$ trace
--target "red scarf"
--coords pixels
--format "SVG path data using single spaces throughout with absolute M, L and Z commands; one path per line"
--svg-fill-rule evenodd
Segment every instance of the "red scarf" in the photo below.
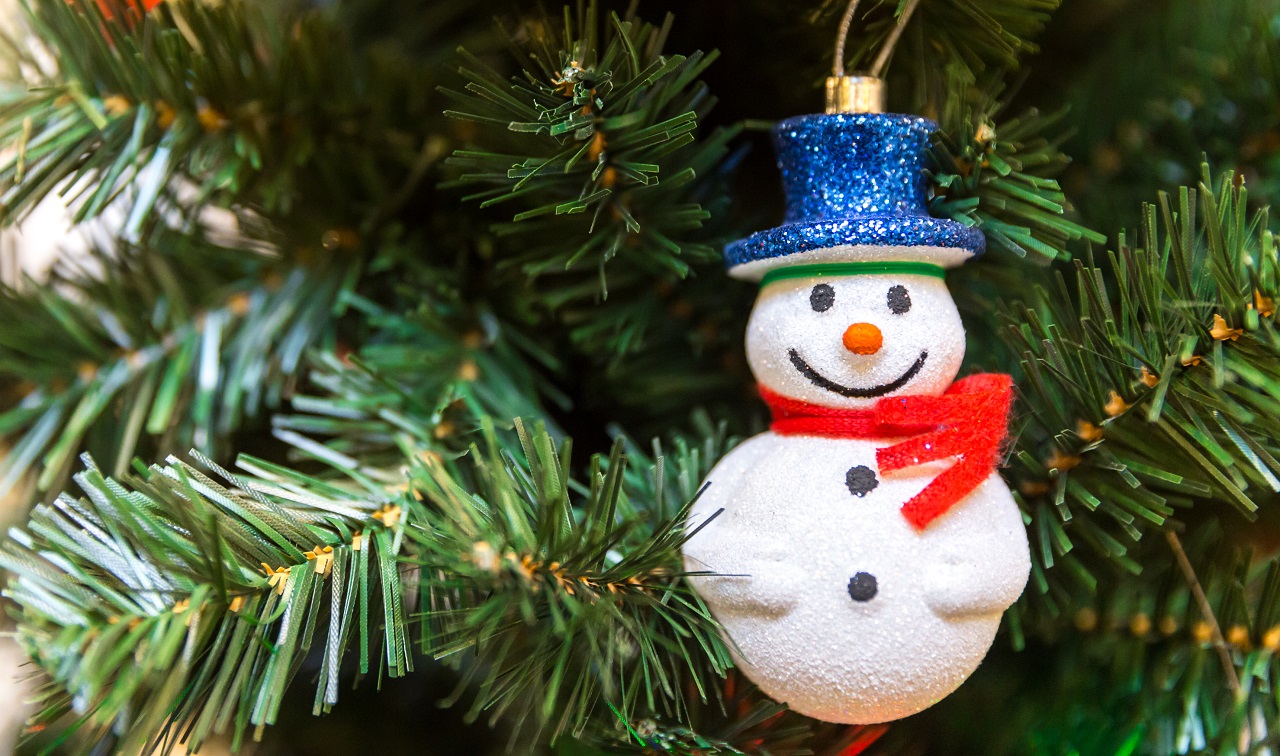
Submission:
M 870 410 L 835 409 L 787 398 L 761 387 L 759 392 L 773 413 L 772 431 L 778 434 L 871 439 L 910 436 L 907 440 L 876 450 L 876 461 L 882 474 L 949 457 L 957 457 L 956 463 L 936 477 L 922 491 L 902 506 L 903 516 L 920 531 L 979 486 L 999 464 L 1008 431 L 1007 424 L 1012 398 L 1012 378 L 1003 374 L 977 374 L 955 382 L 942 396 L 914 395 L 883 398 Z

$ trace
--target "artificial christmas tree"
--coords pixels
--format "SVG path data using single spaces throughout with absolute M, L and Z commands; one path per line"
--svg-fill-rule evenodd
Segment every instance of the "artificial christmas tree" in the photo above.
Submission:
M 1280 571 L 1273 509 L 1280 486 L 1280 342 L 1274 324 L 1280 262 L 1266 209 L 1280 152 L 1274 3 L 1231 0 L 1206 6 L 1173 0 L 933 0 L 846 4 L 740 2 L 600 4 L 333 2 L 26 0 L 14 65 L 25 80 L 2 90 L 0 212 L 13 223 L 53 196 L 96 231 L 90 255 L 0 290 L 0 427 L 9 445 L 0 480 L 28 492 L 29 513 L 0 552 L 11 616 L 41 686 L 25 749 L 72 753 L 180 752 L 225 742 L 258 753 L 1267 753 L 1280 719 L 1274 685 L 1280 638 Z M 909 275 L 865 291 L 848 281 L 780 280 L 806 318 L 857 310 L 827 347 L 846 361 L 871 351 L 877 321 L 948 305 L 949 383 L 964 317 L 964 375 L 1007 372 L 1016 387 L 1007 446 L 984 434 L 980 461 L 1030 548 L 1030 578 L 977 671 L 936 706 L 886 726 L 819 722 L 757 688 L 722 600 L 698 592 L 719 576 L 684 559 L 741 498 L 702 489 L 710 469 L 768 424 L 742 346 L 754 288 L 725 278 L 721 250 L 783 216 L 772 156 L 761 136 L 778 121 L 819 109 L 833 31 L 847 18 L 850 70 L 883 76 L 887 111 L 920 115 L 940 125 L 914 135 L 914 216 L 987 253 L 946 274 L 955 305 Z M 832 482 L 853 503 L 888 493 L 890 468 L 873 453 Z M 872 606 L 871 584 L 853 564 L 839 586 L 843 609 Z M 820 617 L 812 638 L 844 637 L 848 628 Z M 777 421 L 814 423 L 811 409 L 786 405 Z M 1012 589 L 984 614 L 984 646 Z M 848 389 L 844 375 L 804 359 L 815 374 Z M 853 543 L 833 518 L 823 543 Z M 837 84 L 833 96 L 864 103 L 860 89 Z

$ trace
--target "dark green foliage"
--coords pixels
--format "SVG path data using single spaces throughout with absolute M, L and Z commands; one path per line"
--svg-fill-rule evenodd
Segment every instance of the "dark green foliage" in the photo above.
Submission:
M 507 750 L 561 753 L 856 753 L 1046 754 L 1260 752 L 1277 727 L 1274 658 L 1280 639 L 1275 506 L 1280 480 L 1280 342 L 1270 310 L 1280 288 L 1270 217 L 1248 204 L 1274 195 L 1277 3 L 1078 0 L 1044 28 L 1057 0 L 921 0 L 888 68 L 890 109 L 935 117 L 931 211 L 983 229 L 991 254 L 949 277 L 967 319 L 970 365 L 1019 372 L 1018 438 L 1006 473 L 1028 520 L 1034 555 L 1033 579 L 986 664 L 953 697 L 892 728 L 824 725 L 791 713 L 746 683 L 682 571 L 683 514 L 734 432 L 760 425 L 740 342 L 753 290 L 721 275 L 722 243 L 777 221 L 776 171 L 763 141 L 737 123 L 816 110 L 840 2 L 581 3 L 549 18 L 528 3 L 182 0 L 105 20 L 93 0 L 27 0 L 29 21 L 54 55 L 19 50 L 33 87 L 0 92 L 0 189 L 8 222 L 60 188 L 112 235 L 80 270 L 63 263 L 50 283 L 0 289 L 0 430 L 13 445 L 4 482 L 30 469 L 48 497 L 67 486 L 82 451 L 101 461 L 76 476 L 88 499 L 48 498 L 2 552 L 19 637 L 47 674 L 39 721 L 66 751 L 136 753 L 269 727 L 292 680 L 317 686 L 310 711 L 326 713 L 349 678 L 448 664 L 462 676 L 455 707 L 514 733 Z M 865 3 L 850 38 L 852 69 L 869 66 L 905 2 Z M 274 462 L 242 456 L 246 477 L 212 479 L 177 460 L 128 474 L 130 458 L 160 459 L 193 445 L 221 460 L 244 448 Z M 1192 178 L 1205 150 L 1250 179 L 1174 192 L 1132 216 L 1161 185 Z M 246 232 L 216 241 L 204 228 L 211 206 L 230 207 Z M 333 751 L 377 752 L 380 732 L 354 722 Z M 1191 587 L 1198 583 L 1228 639 L 1225 667 Z M 1136 217 L 1139 231 L 1102 255 L 1088 247 Z M 1165 534 L 1180 532 L 1195 575 L 1181 571 Z M 1002 84 L 1044 42 L 1024 87 Z M 329 545 L 335 562 L 326 576 L 304 552 Z M 260 562 L 290 569 L 278 594 Z M 428 732 L 423 749 L 471 752 Z M 670 438 L 648 452 L 628 435 Z M 671 7 L 682 22 L 644 23 Z
M 1280 132 L 1280 113 L 1274 105 L 1280 93 L 1280 55 L 1277 46 L 1276 16 L 1280 7 L 1274 0 L 1191 4 L 1169 0 L 1113 3 L 1110 9 L 1086 8 L 1068 30 L 1072 40 L 1060 46 L 1057 57 L 1078 55 L 1080 66 L 1068 75 L 1046 67 L 1036 73 L 1034 86 L 1044 89 L 1051 100 L 1073 105 L 1067 121 L 1076 135 L 1064 146 L 1077 160 L 1064 180 L 1078 206 L 1097 228 L 1111 230 L 1140 223 L 1138 198 L 1149 197 L 1152 191 L 1197 181 L 1202 160 L 1233 168 L 1248 179 L 1254 205 L 1274 203 L 1280 192 L 1277 176 L 1277 136 Z
M 315 707 L 317 714 L 336 703 L 339 667 L 349 645 L 359 657 L 359 674 L 370 672 L 372 642 L 381 647 L 381 670 L 394 677 L 413 669 L 408 602 L 418 601 L 426 619 L 419 640 L 425 652 L 455 660 L 467 655 L 473 676 L 491 668 L 505 671 L 481 686 L 475 713 L 493 706 L 495 716 L 511 708 L 533 729 L 579 732 L 604 701 L 622 711 L 660 711 L 680 717 L 686 696 L 711 697 L 730 661 L 714 620 L 684 580 L 679 551 L 695 487 L 720 453 L 719 441 L 697 450 L 679 441 L 670 467 L 658 456 L 642 471 L 628 471 L 621 439 L 609 458 L 596 457 L 584 483 L 572 479 L 567 442 L 559 448 L 543 430 L 503 439 L 485 422 L 485 450 L 475 447 L 456 462 L 419 447 L 399 483 L 368 471 L 323 481 L 248 457 L 239 464 L 254 477 L 234 477 L 201 458 L 233 487 L 227 488 L 177 460 L 115 482 L 92 466 L 76 478 L 89 499 L 61 498 L 37 511 L 0 558 L 13 575 L 6 595 L 20 606 L 22 645 L 68 693 L 45 703 L 43 721 L 74 711 L 90 743 L 111 736 L 119 753 L 165 750 L 185 739 L 195 748 L 211 733 L 273 723 L 283 692 L 318 634 L 325 633 Z M 114 661 L 131 655 L 147 662 L 122 668 Z
M 758 753 L 773 756 L 836 756 L 864 749 L 882 736 L 887 728 L 883 725 L 847 726 L 817 722 L 790 711 L 785 706 L 766 697 L 738 672 L 731 671 L 717 700 L 694 706 L 689 715 L 692 726 L 670 724 L 651 717 L 630 720 L 621 734 L 614 728 L 586 734 L 585 742 L 606 753 L 655 753 L 691 756 Z M 576 754 L 570 747 L 565 753 Z
M 443 90 L 458 106 L 446 114 L 509 131 L 505 152 L 469 148 L 455 152 L 450 161 L 460 171 L 459 186 L 493 186 L 470 196 L 484 207 L 503 206 L 513 219 L 493 228 L 499 236 L 510 237 L 510 256 L 501 261 L 531 278 L 564 271 L 595 270 L 596 285 L 574 274 L 547 298 L 550 306 L 608 289 L 605 265 L 615 258 L 650 277 L 661 273 L 687 274 L 691 264 L 718 259 L 719 250 L 698 233 L 711 214 L 701 206 L 703 181 L 724 157 L 733 131 L 721 130 L 698 142 L 698 122 L 715 102 L 698 79 L 716 55 L 662 55 L 669 24 L 657 28 L 634 18 L 602 13 L 594 1 L 574 13 L 566 7 L 561 30 L 551 19 L 529 20 L 515 43 L 523 71 L 509 78 L 463 50 L 466 92 Z
M 1056 178 L 1069 161 L 1060 149 L 1061 137 L 1051 138 L 1045 133 L 1057 128 L 1066 110 L 1047 116 L 1031 110 L 1019 116 L 999 121 L 1006 104 L 997 99 L 998 87 L 974 88 L 960 86 L 960 94 L 949 101 L 934 139 L 932 179 L 934 195 L 930 202 L 930 212 L 980 228 L 986 236 L 989 253 L 1008 254 L 1046 263 L 1069 257 L 1068 244 L 1082 239 L 1103 244 L 1106 238 L 1065 217 L 1069 206 Z
M 1276 612 L 1280 567 L 1274 557 L 1260 558 L 1230 544 L 1240 540 L 1240 532 L 1226 533 L 1209 523 L 1182 535 L 1194 571 L 1221 626 L 1232 674 L 1239 679 L 1243 695 L 1236 699 L 1222 657 L 1184 574 L 1175 566 L 1167 540 L 1157 535 L 1140 545 L 1134 556 L 1148 566 L 1141 577 L 1114 582 L 1062 620 L 1035 622 L 1025 651 L 1014 653 L 997 645 L 976 675 L 941 705 L 912 721 L 912 730 L 894 727 L 881 742 L 888 754 L 914 747 L 926 752 L 1059 756 L 1074 754 L 1111 754 L 1256 753 L 1268 743 L 1277 714 L 1274 692 L 1279 617 Z
M 1216 502 L 1219 517 L 1250 517 L 1280 489 L 1276 401 L 1280 396 L 1280 332 L 1276 331 L 1272 301 L 1280 295 L 1280 258 L 1264 212 L 1250 218 L 1243 191 L 1228 174 L 1216 192 L 1207 185 L 1180 193 L 1176 206 L 1163 194 L 1159 206 L 1149 206 L 1139 245 L 1130 247 L 1122 235 L 1118 252 L 1109 255 L 1109 276 L 1098 266 L 1078 264 L 1074 297 L 1060 279 L 1056 292 L 1037 291 L 1037 309 L 1020 310 L 1009 334 L 1025 352 L 1023 389 L 1028 421 L 1020 437 L 1016 476 L 1031 514 L 1038 592 L 1048 591 L 1045 571 L 1083 542 L 1095 555 L 1136 574 L 1141 565 L 1126 554 L 1140 536 L 1196 502 Z M 1092 588 L 1094 578 L 1067 559 L 1067 571 Z
M 1157 537 L 1142 546 L 1138 558 L 1150 566 L 1141 579 L 1115 583 L 1065 622 L 1042 625 L 1014 675 L 1022 679 L 1001 715 L 1011 725 L 1002 733 L 965 732 L 988 753 L 1030 754 L 1107 753 L 1177 754 L 1186 753 L 1253 753 L 1271 738 L 1270 729 L 1278 717 L 1275 698 L 1278 603 L 1280 596 L 1280 564 L 1274 559 L 1252 559 L 1246 550 L 1232 548 L 1219 530 L 1210 526 L 1185 535 L 1194 566 L 1225 637 L 1233 676 L 1239 679 L 1243 695 L 1237 698 L 1207 623 L 1181 571 L 1171 561 L 1166 539 Z M 954 731 L 970 730 L 966 724 L 954 722 Z M 962 693 L 971 707 L 983 705 Z
M 107 20 L 93 1 L 29 0 L 26 11 L 33 31 L 60 53 L 56 70 L 25 42 L 14 42 L 36 86 L 8 94 L 0 110 L 0 139 L 15 146 L 0 174 L 7 222 L 21 218 L 39 198 L 67 185 L 81 220 L 112 210 L 105 225 L 124 240 L 99 245 L 83 270 L 66 266 L 46 289 L 34 284 L 4 292 L 0 305 L 21 328 L 5 328 L 0 336 L 0 376 L 7 384 L 0 430 L 16 444 L 0 472 L 0 488 L 8 488 L 25 470 L 37 468 L 42 491 L 63 486 L 81 450 L 90 450 L 118 474 L 134 454 L 162 454 L 195 445 L 216 456 L 245 422 L 279 406 L 300 377 L 304 352 L 319 344 L 333 345 L 341 293 L 356 287 L 368 261 L 367 252 L 401 233 L 392 223 L 446 149 L 424 72 L 382 47 L 354 48 L 348 42 L 340 10 L 307 9 L 296 3 L 167 3 L 143 19 L 124 11 Z M 205 238 L 209 204 L 234 207 L 243 231 L 215 241 Z M 427 25 L 434 29 L 452 17 L 447 3 Z
M 516 301 L 494 302 L 494 308 L 512 321 L 554 326 L 588 369 L 586 404 L 638 408 L 636 425 L 660 433 L 671 419 L 686 416 L 692 407 L 722 395 L 742 377 L 718 374 L 737 341 L 736 325 L 750 296 L 743 289 L 726 288 L 719 274 L 721 245 L 733 235 L 723 226 L 728 148 L 737 126 L 700 136 L 697 129 L 715 102 L 701 81 L 716 54 L 664 55 L 671 18 L 658 28 L 632 16 L 605 13 L 597 3 L 587 3 L 558 20 L 529 18 L 510 35 L 519 72 L 512 76 L 463 50 L 465 91 L 443 90 L 456 103 L 449 116 L 477 122 L 472 146 L 455 152 L 448 162 L 459 177 L 449 185 L 480 190 L 466 197 L 511 219 L 493 224 L 496 281 L 522 292 Z
M 127 12 L 106 20 L 94 0 L 24 0 L 34 32 L 57 52 L 57 72 L 33 82 L 36 86 L 0 106 L 0 140 L 17 148 L 0 171 L 6 221 L 18 218 L 43 196 L 59 190 L 78 200 L 77 219 L 96 217 L 113 203 L 123 202 L 129 211 L 123 234 L 137 238 L 158 206 L 193 209 L 207 203 L 253 208 L 274 217 L 311 216 L 292 220 L 315 236 L 294 241 L 317 245 L 324 230 L 350 228 L 367 231 L 395 212 L 443 147 L 422 128 L 429 120 L 428 79 L 403 59 L 353 51 L 331 13 L 294 2 L 257 3 L 240 0 L 209 5 L 187 0 L 168 1 L 140 21 Z M 17 41 L 31 70 L 44 71 L 38 52 Z
M 735 432 L 744 432 L 753 426 L 741 419 L 742 408 L 755 401 L 753 383 L 742 352 L 742 336 L 755 292 L 751 285 L 725 280 L 720 270 L 707 270 L 681 286 L 671 282 L 634 291 L 597 307 L 568 309 L 563 315 L 568 324 L 576 326 L 571 335 L 595 367 L 586 377 L 583 406 L 607 413 L 611 421 L 622 423 L 632 432 L 648 435 L 662 434 L 683 426 L 693 408 L 704 408 L 715 416 L 732 420 Z M 604 310 L 609 314 L 603 319 L 596 319 Z
M 478 418 L 509 418 L 540 415 L 543 397 L 558 405 L 566 400 L 540 375 L 538 368 L 555 368 L 549 356 L 536 351 L 532 344 L 489 312 L 475 312 L 453 301 L 433 301 L 403 315 L 394 314 L 354 294 L 344 301 L 377 333 L 359 351 L 344 355 L 316 354 L 308 378 L 315 393 L 299 392 L 290 397 L 293 414 L 277 414 L 273 419 L 276 435 L 301 451 L 350 474 L 373 474 L 385 468 L 395 470 L 407 445 L 465 448 L 470 431 L 478 430 Z
M 1039 51 L 1033 39 L 1038 36 L 1061 0 L 922 0 L 911 16 L 887 68 L 896 97 L 905 103 L 902 112 L 938 112 L 955 99 L 957 82 L 961 87 L 976 83 L 991 68 L 1017 68 L 1024 56 Z M 859 5 L 845 67 L 850 72 L 869 71 L 910 0 L 880 0 Z M 827 0 L 821 6 L 835 18 L 820 13 L 814 16 L 823 22 L 821 40 L 835 36 L 826 34 L 844 10 L 846 0 Z
M 1077 710 L 1069 714 L 1094 724 L 1095 749 L 1107 742 L 1118 750 L 1126 741 L 1143 753 L 1184 753 L 1210 750 L 1217 753 L 1246 752 L 1271 738 L 1270 725 L 1280 719 L 1273 690 L 1277 680 L 1274 641 L 1265 638 L 1280 621 L 1280 561 L 1252 562 L 1246 552 L 1233 554 L 1214 539 L 1197 538 L 1223 553 L 1197 562 L 1223 633 L 1233 638 L 1229 655 L 1244 693 L 1237 699 L 1213 643 L 1198 641 L 1197 635 L 1204 632 L 1204 618 L 1188 592 L 1185 577 L 1176 569 L 1149 571 L 1140 590 L 1120 586 L 1108 598 L 1107 620 L 1128 620 L 1128 626 L 1108 626 L 1065 641 L 1061 653 L 1075 661 L 1081 674 L 1062 683 L 1083 688 L 1067 693 Z M 1033 731 L 1032 736 L 1044 745 L 1084 740 L 1088 727 L 1079 727 L 1064 739 L 1059 733 Z M 1142 633 L 1141 616 L 1156 618 L 1170 634 L 1155 628 Z M 1164 539 L 1156 539 L 1147 548 L 1165 548 Z

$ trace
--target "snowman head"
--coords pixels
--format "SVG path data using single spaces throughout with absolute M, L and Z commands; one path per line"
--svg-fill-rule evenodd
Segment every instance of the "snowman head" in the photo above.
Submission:
M 851 264 L 780 268 L 766 275 L 748 325 L 745 348 L 751 369 L 762 386 L 787 398 L 830 407 L 865 408 L 885 397 L 901 394 L 940 394 L 954 381 L 965 352 L 965 339 L 961 320 L 938 267 L 924 264 Z
M 729 244 L 724 251 L 730 277 L 762 284 L 745 340 L 749 363 L 761 386 L 783 396 L 824 406 L 849 409 L 868 407 L 883 397 L 905 394 L 940 394 L 953 382 L 964 354 L 964 334 L 957 310 L 942 278 L 944 269 L 955 267 L 984 251 L 983 233 L 953 220 L 930 216 L 926 204 L 926 168 L 932 122 L 918 117 L 877 113 L 836 113 L 801 116 L 778 123 L 773 133 L 788 208 L 783 224 Z

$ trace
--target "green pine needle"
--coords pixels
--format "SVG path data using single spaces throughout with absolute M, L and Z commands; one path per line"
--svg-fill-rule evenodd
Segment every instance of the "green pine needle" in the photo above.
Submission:
M 1046 116 L 1032 110 L 1016 118 L 1000 119 L 1005 104 L 981 89 L 964 89 L 950 100 L 939 130 L 933 138 L 931 179 L 934 189 L 930 212 L 981 229 L 987 238 L 988 251 L 1045 264 L 1070 257 L 1069 244 L 1082 240 L 1100 244 L 1106 241 L 1105 237 L 1067 218 L 1070 206 L 1055 177 L 1068 164 L 1068 158 L 1058 149 L 1063 137 L 1045 137 L 1061 120 L 1066 111 Z
M 67 262 L 54 270 L 51 283 L 0 288 L 0 320 L 21 326 L 0 329 L 0 377 L 11 393 L 0 407 L 0 434 L 13 438 L 13 448 L 0 465 L 0 489 L 9 489 L 29 471 L 38 472 L 37 488 L 47 491 L 63 487 L 81 452 L 88 451 L 109 462 L 108 471 L 120 475 L 136 453 L 170 452 L 196 445 L 212 453 L 222 450 L 227 439 L 246 419 L 280 404 L 286 385 L 301 371 L 304 351 L 328 335 L 339 294 L 350 285 L 351 263 L 341 260 L 296 266 L 241 239 L 235 250 L 197 236 L 163 231 L 142 245 L 94 249 L 83 268 Z
M 1053 745 L 1056 753 L 1073 748 L 1079 753 L 1251 753 L 1270 740 L 1269 724 L 1280 718 L 1274 691 L 1277 680 L 1276 647 L 1280 640 L 1280 560 L 1252 558 L 1247 549 L 1230 549 L 1220 529 L 1210 523 L 1182 536 L 1198 580 L 1203 586 L 1226 643 L 1232 673 L 1227 672 L 1209 626 L 1183 573 L 1174 565 L 1165 538 L 1156 537 L 1141 546 L 1139 558 L 1147 567 L 1141 579 L 1120 581 L 1104 594 L 1081 604 L 1070 632 L 1057 625 L 1033 623 L 1031 632 L 1056 641 L 1052 654 L 1070 660 L 1069 673 L 1037 677 L 1006 713 L 1011 719 L 1030 716 L 1026 740 Z M 1240 679 L 1242 696 L 1235 696 L 1227 674 Z M 1042 647 L 1032 647 L 1027 653 L 1045 653 Z
M 1046 569 L 1082 558 L 1073 547 L 1087 545 L 1091 556 L 1135 573 L 1140 567 L 1132 552 L 1144 533 L 1184 518 L 1180 511 L 1206 505 L 1224 517 L 1250 519 L 1280 491 L 1280 332 L 1276 327 L 1273 304 L 1280 295 L 1280 255 L 1264 211 L 1249 215 L 1244 186 L 1228 173 L 1214 190 L 1206 177 L 1198 189 L 1183 188 L 1174 200 L 1162 193 L 1159 205 L 1148 206 L 1138 245 L 1131 246 L 1123 235 L 1106 268 L 1089 261 L 1076 263 L 1074 287 L 1060 277 L 1056 289 L 1034 291 L 1033 306 L 1010 314 L 1009 340 L 1025 353 L 1023 390 L 1027 415 L 1020 437 L 1015 476 L 1032 523 L 1033 550 Z M 1064 585 L 1094 586 L 1074 565 L 1062 574 Z
M 430 653 L 460 666 L 478 693 L 471 715 L 505 716 L 518 730 L 547 731 L 553 736 L 582 733 L 592 717 L 606 716 L 605 703 L 629 718 L 637 708 L 681 717 L 687 698 L 704 699 L 731 663 L 717 624 L 686 580 L 679 550 L 685 539 L 684 521 L 693 500 L 683 500 L 666 516 L 654 508 L 654 491 L 668 487 L 661 463 L 638 492 L 628 478 L 621 440 L 608 457 L 594 457 L 586 480 L 571 478 L 569 444 L 558 445 L 541 429 L 530 432 L 518 423 L 519 452 L 508 450 L 489 427 L 484 444 L 455 462 L 428 455 L 415 464 L 412 477 L 429 510 L 423 528 L 410 532 L 422 577 L 430 631 L 424 642 Z
M 359 458 L 361 468 L 374 468 L 388 459 L 400 459 L 402 447 L 401 437 L 411 443 L 426 447 L 479 428 L 475 418 L 531 416 L 542 414 L 541 397 L 554 406 L 565 407 L 568 400 L 539 371 L 558 368 L 554 357 L 540 350 L 517 330 L 491 313 L 442 296 L 400 315 L 356 294 L 345 294 L 341 304 L 362 317 L 375 334 L 358 352 L 342 356 L 318 352 L 308 364 L 311 390 L 294 394 L 289 402 L 294 412 L 272 417 L 278 432 L 326 437 L 327 448 L 348 458 Z
M 423 157 L 431 155 L 429 77 L 420 63 L 351 47 L 338 12 L 292 3 L 257 3 L 239 0 L 211 5 L 190 0 L 169 0 L 141 18 L 120 3 L 120 13 L 107 20 L 96 0 L 22 0 L 29 29 L 57 54 L 55 71 L 41 51 L 17 41 L 14 48 L 32 77 L 29 90 L 0 102 L 0 142 L 17 147 L 0 167 L 1 221 L 15 222 L 46 196 L 59 193 L 74 204 L 76 221 L 97 217 L 109 207 L 125 210 L 124 236 L 138 240 L 157 222 L 157 208 L 194 213 L 206 205 L 251 207 L 272 218 L 303 218 L 305 223 L 364 230 L 387 219 L 421 178 Z
M 1060 4 L 1060 0 L 922 0 L 912 13 L 883 74 L 888 78 L 893 99 L 905 103 L 898 112 L 936 112 L 955 98 L 957 81 L 962 88 L 982 80 L 993 71 L 1016 69 L 1024 57 L 1039 52 L 1035 40 Z M 869 71 L 910 0 L 881 0 L 872 6 L 864 4 L 851 29 L 846 64 L 846 71 Z M 826 0 L 819 12 L 810 15 L 823 30 L 823 42 L 846 5 L 845 0 Z
M 181 740 L 193 751 L 213 733 L 232 732 L 238 742 L 246 729 L 274 723 L 287 687 L 313 643 L 324 649 L 316 696 L 317 714 L 337 702 L 340 666 L 349 649 L 359 651 L 361 675 L 371 671 L 370 648 L 383 657 L 378 666 L 392 677 L 412 671 L 397 557 L 403 527 L 417 503 L 407 500 L 394 504 L 382 491 L 338 488 L 247 457 L 242 464 L 254 477 L 234 477 L 197 455 L 196 460 L 226 481 L 225 486 L 176 458 L 117 480 L 105 477 L 90 458 L 76 480 L 88 498 L 62 497 L 36 509 L 25 529 L 13 531 L 0 556 L 0 564 L 11 573 L 5 596 L 18 605 L 18 640 L 66 695 L 47 703 L 42 719 L 51 720 L 69 710 L 91 742 L 112 742 L 113 753 L 167 753 Z
M 565 8 L 563 30 L 556 30 L 550 20 L 529 21 L 521 36 L 529 41 L 515 45 L 522 74 L 509 78 L 462 49 L 465 91 L 441 89 L 457 106 L 445 114 L 506 130 L 483 138 L 482 147 L 456 151 L 448 162 L 458 171 L 457 185 L 478 190 L 468 198 L 509 212 L 513 220 L 493 226 L 499 236 L 512 238 L 509 247 L 522 250 L 502 262 L 531 278 L 584 269 L 599 279 L 591 294 L 607 291 L 605 268 L 615 258 L 650 275 L 686 275 L 693 264 L 718 259 L 719 251 L 700 231 L 710 215 L 701 204 L 699 189 L 725 155 L 734 130 L 720 130 L 699 142 L 696 125 L 715 102 L 699 79 L 716 55 L 664 56 L 661 51 L 671 20 L 660 27 L 614 14 L 603 20 L 594 1 L 574 12 Z
M 786 706 L 767 697 L 737 671 L 729 673 L 715 699 L 691 710 L 687 723 L 676 723 L 659 716 L 648 716 L 627 720 L 621 712 L 611 707 L 611 719 L 600 717 L 595 727 L 583 735 L 580 742 L 597 750 L 591 752 L 617 753 L 670 754 L 674 756 L 710 756 L 714 754 L 769 754 L 773 756 L 804 756 L 816 753 L 838 754 L 863 750 L 881 737 L 887 729 L 884 725 L 848 726 L 818 722 L 791 711 Z

